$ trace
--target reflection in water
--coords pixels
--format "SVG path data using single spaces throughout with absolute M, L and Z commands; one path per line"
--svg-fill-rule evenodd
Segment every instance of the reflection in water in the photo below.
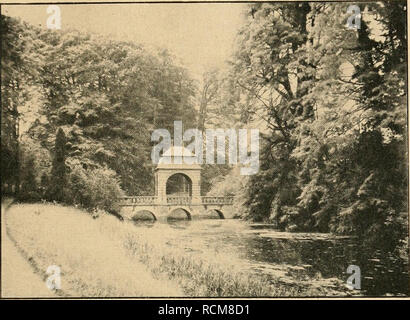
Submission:
M 190 225 L 190 221 L 186 219 L 179 219 L 181 220 L 175 219 L 169 219 L 167 220 L 169 227 L 170 227 L 174 229 L 187 229 Z
M 133 222 L 133 224 L 139 227 L 146 227 L 150 228 L 154 227 L 156 221 L 152 219 L 150 220 L 143 220 L 135 219 L 131 221 Z
M 271 225 L 261 224 L 250 224 L 243 221 L 233 220 L 210 220 L 180 221 L 174 220 L 166 224 L 158 222 L 150 227 L 159 228 L 167 246 L 182 248 L 188 252 L 208 253 L 211 258 L 213 252 L 226 253 L 239 259 L 243 262 L 247 272 L 251 272 L 259 276 L 275 278 L 280 276 L 282 281 L 292 284 L 297 284 L 300 280 L 307 281 L 335 277 L 345 282 L 350 275 L 346 273 L 347 267 L 352 264 L 360 266 L 361 272 L 361 294 L 378 296 L 388 294 L 409 294 L 408 286 L 409 282 L 408 265 L 396 255 L 384 251 L 380 248 L 376 248 L 361 244 L 355 239 L 344 237 L 339 237 L 328 234 L 278 232 Z M 138 227 L 146 228 L 146 225 L 137 224 Z
M 132 218 L 132 220 L 137 222 L 142 221 L 155 221 L 156 219 L 155 215 L 150 211 L 146 210 L 140 210 L 139 212 L 138 210 Z
M 191 220 L 191 214 L 187 211 L 181 208 L 179 208 L 174 210 L 168 215 L 167 220 L 171 222 L 173 221 L 190 220 Z
M 199 220 L 200 219 L 224 219 L 223 213 L 221 211 L 214 209 L 212 209 L 205 212 L 206 213 L 201 213 L 201 214 L 197 216 Z

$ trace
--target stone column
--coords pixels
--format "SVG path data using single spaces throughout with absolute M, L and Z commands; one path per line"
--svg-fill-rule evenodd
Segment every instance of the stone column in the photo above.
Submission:
M 158 194 L 157 195 L 159 204 L 166 204 L 166 184 L 168 176 L 168 173 L 163 171 L 158 171 L 158 181 L 157 190 Z
M 201 200 L 200 179 L 200 171 L 192 171 L 190 175 L 192 182 L 192 203 L 195 204 L 201 204 Z

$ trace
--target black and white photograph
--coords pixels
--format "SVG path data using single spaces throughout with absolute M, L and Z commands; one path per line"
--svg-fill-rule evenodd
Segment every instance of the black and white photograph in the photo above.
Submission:
M 246 299 L 408 299 L 410 294 L 409 255 L 408 20 L 407 1 L 284 1 L 262 2 L 239 1 L 141 2 L 52 2 L 4 0 L 0 6 L 1 70 L 1 299 L 165 299 L 155 314 L 191 317 L 199 310 L 168 305 L 166 301 L 200 298 L 207 299 L 236 298 L 241 304 L 203 306 L 202 314 L 250 314 Z

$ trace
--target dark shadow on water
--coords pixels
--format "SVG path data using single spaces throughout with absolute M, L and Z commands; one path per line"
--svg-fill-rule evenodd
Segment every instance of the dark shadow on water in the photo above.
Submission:
M 265 230 L 267 229 L 274 230 L 278 229 L 272 224 L 249 224 L 249 227 L 254 230 Z
M 191 223 L 191 221 L 187 219 L 182 219 L 168 218 L 167 221 L 168 224 L 171 228 L 176 229 L 186 229 L 190 227 Z
M 132 220 L 132 221 L 139 222 L 154 222 L 156 221 L 156 217 L 154 213 L 150 211 L 146 210 L 140 210 L 133 215 Z
M 133 219 L 132 222 L 135 226 L 140 227 L 146 227 L 151 228 L 155 225 L 156 221 L 152 219 L 148 220 L 140 219 Z
M 358 265 L 361 273 L 361 293 L 367 296 L 381 296 L 386 294 L 399 295 L 409 295 L 409 267 L 407 262 L 400 259 L 397 254 L 363 244 L 355 239 L 336 239 L 323 240 L 315 239 L 309 240 L 283 239 L 256 236 L 245 238 L 244 243 L 245 256 L 248 260 L 277 265 L 287 265 L 302 266 L 303 269 L 288 270 L 288 274 L 295 279 L 301 279 L 307 276 L 314 278 L 318 276 L 325 278 L 336 277 L 346 282 L 350 275 L 346 272 L 349 265 Z

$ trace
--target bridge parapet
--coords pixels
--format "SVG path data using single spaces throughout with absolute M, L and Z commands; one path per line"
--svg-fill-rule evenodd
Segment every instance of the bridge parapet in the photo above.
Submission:
M 226 205 L 232 205 L 233 203 L 234 197 L 226 197 L 208 196 L 203 196 L 202 199 L 202 204 L 207 205 L 211 204 Z
M 120 198 L 121 201 L 120 206 L 137 206 L 160 205 L 192 205 L 190 204 L 199 205 L 232 205 L 233 203 L 234 197 L 203 196 L 198 199 L 194 199 L 193 197 L 185 196 L 167 196 L 165 203 L 155 196 L 129 196 Z
M 121 202 L 120 206 L 129 206 L 148 205 L 153 205 L 157 203 L 158 199 L 158 197 L 154 196 L 129 196 L 125 197 L 122 197 L 120 198 Z
M 192 197 L 186 196 L 167 196 L 167 204 L 172 205 L 190 205 L 192 202 Z

